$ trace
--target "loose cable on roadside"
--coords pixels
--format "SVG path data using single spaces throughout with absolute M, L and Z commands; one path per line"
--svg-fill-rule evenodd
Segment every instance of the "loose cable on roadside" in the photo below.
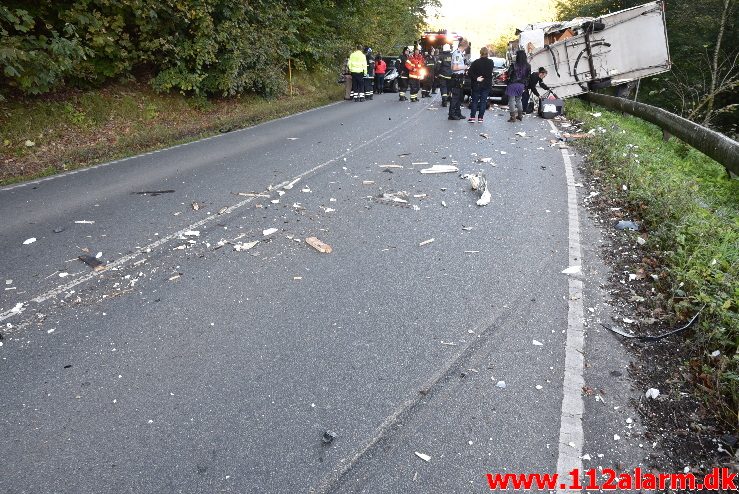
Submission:
M 649 336 L 639 336 L 626 333 L 616 328 L 613 328 L 601 323 L 602 326 L 612 332 L 624 337 L 631 339 L 636 339 L 642 341 L 657 341 L 685 331 L 691 327 L 696 321 L 706 305 L 703 305 L 686 325 L 680 327 L 659 335 Z

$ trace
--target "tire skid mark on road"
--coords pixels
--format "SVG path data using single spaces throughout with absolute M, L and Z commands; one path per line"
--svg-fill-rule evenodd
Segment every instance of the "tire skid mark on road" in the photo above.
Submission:
M 557 471 L 560 479 L 568 479 L 570 471 L 577 469 L 582 472 L 582 454 L 584 438 L 583 425 L 584 406 L 582 396 L 582 391 L 584 384 L 584 337 L 583 280 L 577 277 L 568 276 L 568 323 L 565 350 L 565 362 L 563 382 L 563 393 L 558 450 Z M 561 153 L 564 162 L 567 185 L 568 212 L 569 266 L 582 265 L 582 253 L 580 241 L 579 213 L 573 168 L 568 149 L 562 149 Z M 557 488 L 557 493 L 570 492 L 565 489 Z M 557 130 L 551 119 L 549 123 L 553 130 Z
M 108 263 L 106 271 L 111 270 L 121 269 L 134 260 L 184 235 L 187 231 L 196 229 L 226 215 L 230 214 L 237 210 L 254 201 L 257 197 L 250 197 L 229 207 L 223 212 L 210 215 L 139 249 L 135 252 Z M 344 158 L 363 148 L 376 142 L 380 142 L 390 136 L 400 128 L 409 124 L 408 120 L 404 120 L 382 133 L 349 149 L 343 153 L 313 167 L 275 186 L 270 190 L 264 190 L 262 194 L 269 194 L 274 191 L 284 189 L 288 185 L 309 176 L 334 163 L 340 162 Z M 28 301 L 24 301 L 21 310 L 10 309 L 0 313 L 0 322 L 13 316 L 21 314 L 27 307 L 30 302 L 41 304 L 75 287 L 87 282 L 106 272 L 104 271 L 97 272 L 93 271 L 87 274 L 67 283 L 58 286 L 40 294 Z M 426 109 L 426 104 L 414 113 L 410 115 L 408 119 L 414 119 L 421 115 Z

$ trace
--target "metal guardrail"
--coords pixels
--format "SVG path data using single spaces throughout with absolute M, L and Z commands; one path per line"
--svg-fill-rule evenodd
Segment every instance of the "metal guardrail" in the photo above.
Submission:
M 630 114 L 657 125 L 666 132 L 677 137 L 686 143 L 722 164 L 731 173 L 739 176 L 739 143 L 731 138 L 662 109 L 642 103 L 597 93 L 590 92 L 581 96 L 585 100 L 610 109 Z

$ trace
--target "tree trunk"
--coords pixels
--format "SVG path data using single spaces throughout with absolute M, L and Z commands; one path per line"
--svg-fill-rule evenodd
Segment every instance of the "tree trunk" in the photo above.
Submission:
M 716 44 L 714 51 L 711 67 L 711 81 L 709 91 L 709 98 L 707 105 L 706 113 L 704 119 L 704 126 L 709 124 L 713 113 L 714 101 L 714 94 L 718 80 L 719 58 L 722 40 L 725 30 L 728 14 L 730 9 L 730 5 L 733 0 L 723 0 L 723 10 L 719 27 Z

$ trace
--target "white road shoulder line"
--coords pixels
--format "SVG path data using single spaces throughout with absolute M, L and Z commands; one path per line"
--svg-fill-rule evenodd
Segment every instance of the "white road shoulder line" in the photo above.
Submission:
M 565 352 L 565 360 L 561 417 L 558 450 L 557 471 L 559 479 L 558 493 L 569 492 L 560 485 L 571 483 L 570 472 L 575 469 L 582 473 L 582 455 L 584 436 L 582 420 L 584 409 L 582 397 L 582 389 L 585 383 L 583 374 L 584 364 L 583 287 L 583 281 L 573 276 L 568 276 L 568 322 Z M 572 164 L 568 151 L 562 148 L 561 152 L 566 172 L 568 207 L 569 266 L 582 265 L 578 204 Z M 556 131 L 556 126 L 549 120 L 550 127 Z

